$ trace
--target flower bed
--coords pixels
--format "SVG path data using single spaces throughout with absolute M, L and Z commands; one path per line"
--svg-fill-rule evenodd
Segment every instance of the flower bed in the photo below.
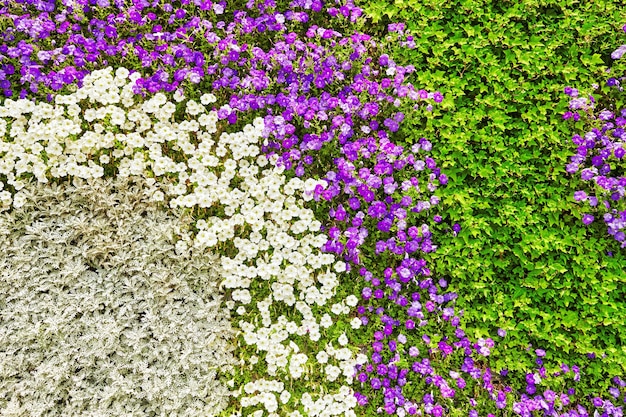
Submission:
M 134 410 L 140 415 L 160 415 L 170 411 L 190 414 L 297 416 L 396 414 L 468 415 L 514 413 L 526 416 L 532 413 L 586 415 L 598 409 L 610 416 L 622 413 L 603 393 L 584 398 L 573 387 L 581 378 L 581 367 L 564 363 L 549 372 L 544 365 L 545 349 L 532 349 L 536 367 L 514 373 L 489 358 L 508 334 L 501 328 L 494 337 L 467 334 L 463 327 L 464 312 L 454 305 L 459 295 L 429 262 L 443 236 L 457 237 L 463 228 L 442 209 L 439 192 L 450 180 L 433 156 L 436 138 L 416 137 L 411 144 L 396 139 L 408 114 L 413 124 L 443 104 L 443 94 L 416 88 L 408 81 L 416 67 L 399 65 L 385 49 L 394 44 L 411 50 L 417 44 L 402 23 L 389 25 L 390 38 L 379 40 L 360 32 L 362 10 L 350 2 L 332 5 L 316 1 L 227 3 L 206 1 L 146 2 L 63 0 L 57 10 L 54 3 L 26 0 L 0 8 L 4 26 L 0 86 L 7 97 L 0 108 L 2 208 L 12 217 L 31 207 L 33 184 L 82 183 L 96 184 L 103 178 L 140 178 L 144 187 L 136 190 L 164 211 L 189 219 L 189 230 L 178 230 L 174 245 L 181 267 L 208 265 L 208 253 L 217 261 L 220 285 L 194 284 L 176 306 L 194 309 L 200 299 L 224 296 L 224 316 L 227 310 L 237 333 L 230 346 L 220 345 L 211 364 L 189 359 L 189 341 L 171 346 L 171 354 L 183 360 L 182 382 L 168 382 L 172 395 L 164 395 L 165 386 L 125 385 L 115 373 L 94 383 L 120 387 L 125 394 L 106 391 L 116 412 Z M 51 398 L 37 404 L 40 413 L 96 411 L 75 399 L 89 394 L 56 386 L 46 391 Z M 33 407 L 39 394 L 24 389 L 26 405 L 16 397 L 0 399 L 18 415 Z M 227 404 L 213 372 L 197 374 L 217 365 L 232 394 Z M 38 356 L 31 361 L 58 364 L 61 353 L 82 358 L 83 352 L 70 351 Z M 179 317 L 177 327 L 193 334 L 201 353 L 207 350 L 191 325 Z M 131 366 L 147 372 L 141 359 L 117 354 Z M 608 394 L 618 398 L 625 383 L 616 377 Z M 5 334 L 26 330 L 27 324 L 17 329 L 6 319 L 0 323 Z M 164 283 L 156 272 L 147 276 L 147 286 Z M 124 277 L 107 275 L 115 286 L 126 285 Z M 231 375 L 226 375 L 233 363 L 230 348 L 240 363 Z M 93 251 L 103 251 L 110 239 L 95 243 Z M 45 391 L 37 377 L 31 383 L 27 374 L 19 377 Z M 151 297 L 137 290 L 132 301 Z M 5 386 L 10 393 L 18 383 L 17 378 Z M 124 233 L 113 231 L 120 244 Z

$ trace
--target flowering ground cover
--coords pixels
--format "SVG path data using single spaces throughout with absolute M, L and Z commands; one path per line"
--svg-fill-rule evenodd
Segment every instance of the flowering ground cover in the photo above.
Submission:
M 583 136 L 594 128 L 602 131 L 603 125 L 580 114 L 578 121 L 562 119 L 572 98 L 564 94 L 565 87 L 578 88 L 580 97 L 596 96 L 596 119 L 604 108 L 619 116 L 623 93 L 606 85 L 611 78 L 618 80 L 623 74 L 622 60 L 610 57 L 624 42 L 624 11 L 622 3 L 609 1 L 575 4 L 558 0 L 518 2 L 450 1 L 369 2 L 361 6 L 375 21 L 405 20 L 415 35 L 416 49 L 397 48 L 391 53 L 399 63 L 412 63 L 420 87 L 436 86 L 446 97 L 427 122 L 417 122 L 405 134 L 410 141 L 412 129 L 420 135 L 439 135 L 432 153 L 451 180 L 439 193 L 446 211 L 443 219 L 461 219 L 463 229 L 457 239 L 445 234 L 438 239 L 439 248 L 430 258 L 434 271 L 448 279 L 450 289 L 458 293 L 457 306 L 465 311 L 464 324 L 467 333 L 481 338 L 496 334 L 498 327 L 508 331 L 490 357 L 503 368 L 522 370 L 535 365 L 534 349 L 551 346 L 543 360 L 548 373 L 557 371 L 563 362 L 585 364 L 585 376 L 591 381 L 578 388 L 590 396 L 602 386 L 608 389 L 606 374 L 618 376 L 624 373 L 624 257 L 620 242 L 608 235 L 601 198 L 603 189 L 581 179 L 582 170 L 593 165 L 590 157 L 575 175 L 567 172 L 579 146 L 572 142 L 572 135 Z M 601 200 L 597 208 L 575 201 L 574 193 L 581 190 Z M 623 177 L 623 166 L 618 158 L 610 156 L 611 178 Z M 587 226 L 581 223 L 586 213 L 597 219 Z M 611 209 L 623 211 L 616 202 Z M 604 148 L 598 140 L 597 152 Z M 602 92 L 592 90 L 595 83 Z
M 11 273 L 3 275 L 0 328 L 4 378 L 0 390 L 1 415 L 214 415 L 227 416 L 436 415 L 622 415 L 626 352 L 623 345 L 624 281 L 621 142 L 620 79 L 611 77 L 601 113 L 572 113 L 588 103 L 560 102 L 549 94 L 577 96 L 569 85 L 595 82 L 604 69 L 600 53 L 618 47 L 621 9 L 606 1 L 603 15 L 594 8 L 521 4 L 396 4 L 310 1 L 227 1 L 22 0 L 1 3 L 0 85 L 5 97 L 0 106 L 0 198 L 8 246 L 3 259 Z M 11 264 L 27 242 L 44 248 L 32 235 L 39 230 L 64 238 L 55 243 L 75 247 L 71 283 L 64 269 L 51 277 L 19 256 L 20 266 Z M 594 181 L 615 205 L 605 204 L 608 235 L 574 201 L 592 201 L 573 174 L 590 154 Z M 113 179 L 127 182 L 117 188 L 118 212 L 107 213 L 118 229 L 104 229 L 102 219 L 84 213 L 101 211 L 88 190 L 111 194 L 106 181 Z M 598 22 L 587 38 L 552 37 L 552 30 L 566 21 Z M 58 221 L 46 209 L 47 188 L 57 188 L 76 220 Z M 106 298 L 96 312 L 82 311 L 73 301 L 78 293 L 87 299 Z M 600 141 L 604 149 L 582 150 L 566 165 L 574 145 Z M 107 262 L 108 252 L 131 246 L 134 250 Z M 395 15 L 410 16 L 410 25 L 381 21 Z M 552 53 L 553 66 L 545 66 L 537 47 Z M 570 65 L 562 56 L 581 54 L 582 65 Z M 123 192 L 142 195 L 141 203 L 130 204 Z M 62 375 L 46 386 L 41 380 L 53 371 Z M 67 249 L 51 245 L 47 259 Z M 30 291 L 11 295 L 10 288 L 22 285 Z M 144 274 L 128 276 L 126 262 Z M 113 326 L 108 337 L 99 321 Z M 135 226 L 131 244 L 126 222 Z

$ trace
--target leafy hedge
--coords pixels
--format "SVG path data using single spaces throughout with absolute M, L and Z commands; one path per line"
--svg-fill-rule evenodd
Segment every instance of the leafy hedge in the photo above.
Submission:
M 461 220 L 463 227 L 458 239 L 446 234 L 438 241 L 440 249 L 431 256 L 435 276 L 450 278 L 450 290 L 459 292 L 458 307 L 465 310 L 466 331 L 477 337 L 493 335 L 498 327 L 509 332 L 492 356 L 496 369 L 526 370 L 532 366 L 534 347 L 549 348 L 543 362 L 550 373 L 556 371 L 562 362 L 586 364 L 586 388 L 590 393 L 605 387 L 606 375 L 622 374 L 626 366 L 626 289 L 625 254 L 599 221 L 586 228 L 580 221 L 585 208 L 573 201 L 572 195 L 582 181 L 565 173 L 565 167 L 576 146 L 571 144 L 572 126 L 561 121 L 568 104 L 563 98 L 563 88 L 568 85 L 585 86 L 603 82 L 612 51 L 624 41 L 621 26 L 626 19 L 626 12 L 621 1 L 582 2 L 572 5 L 570 1 L 486 1 L 376 0 L 360 4 L 373 23 L 385 24 L 391 21 L 406 21 L 409 30 L 414 33 L 416 49 L 397 49 L 391 54 L 400 65 L 411 64 L 416 67 L 416 83 L 426 88 L 437 87 L 446 97 L 425 124 L 410 115 L 394 139 L 399 143 L 414 143 L 420 138 L 414 132 L 438 138 L 432 152 L 451 181 L 440 193 L 448 213 L 441 225 Z M 581 120 L 572 127 L 580 131 L 585 122 Z

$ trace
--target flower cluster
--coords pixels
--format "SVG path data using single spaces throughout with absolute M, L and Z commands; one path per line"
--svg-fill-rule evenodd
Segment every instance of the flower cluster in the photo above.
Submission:
M 595 101 L 594 97 L 590 95 L 589 104 L 585 98 L 578 98 L 578 90 L 566 86 L 565 93 L 574 98 L 569 103 L 570 110 L 563 115 L 563 119 L 579 120 L 581 116 L 580 108 L 586 111 L 587 120 L 596 126 L 584 134 L 574 134 L 571 140 L 577 147 L 576 154 L 571 157 L 566 169 L 568 173 L 573 174 L 580 171 L 580 177 L 583 181 L 593 183 L 593 187 L 576 191 L 573 200 L 587 203 L 591 210 L 600 213 L 610 235 L 621 244 L 621 248 L 626 248 L 626 208 L 624 204 L 626 192 L 626 176 L 624 176 L 624 157 L 626 153 L 626 109 L 604 109 L 597 114 L 593 113 Z M 612 77 L 608 79 L 606 86 L 622 93 L 623 89 L 620 82 L 626 78 L 617 79 Z M 582 216 L 582 222 L 587 226 L 596 220 L 593 214 L 587 213 Z M 626 47 L 622 46 L 612 53 L 612 59 L 621 59 Z
M 207 127 L 207 131 L 215 132 L 216 112 L 199 117 L 200 123 L 185 121 L 179 124 L 169 122 L 177 106 L 167 101 L 164 95 L 158 95 L 142 103 L 135 103 L 132 86 L 136 78 L 123 68 L 118 69 L 113 76 L 111 68 L 92 73 L 86 77 L 84 87 L 69 95 L 60 95 L 55 98 L 55 105 L 41 102 L 37 104 L 25 99 L 13 100 L 7 99 L 0 108 L 0 133 L 4 139 L 1 144 L 0 172 L 6 179 L 0 187 L 11 186 L 16 190 L 20 190 L 29 176 L 33 176 L 41 183 L 48 183 L 48 176 L 55 178 L 70 176 L 84 179 L 104 177 L 106 168 L 116 166 L 118 177 L 141 176 L 151 178 L 169 174 L 178 175 L 178 182 L 169 185 L 165 192 L 172 196 L 179 196 L 187 192 L 185 182 L 189 176 L 189 165 L 175 160 L 162 152 L 172 141 L 189 152 L 191 146 L 195 151 L 195 146 L 183 139 L 184 133 L 197 135 L 201 125 Z M 19 192 L 13 197 L 7 189 L 0 194 L 4 210 L 12 205 L 18 207 L 24 202 Z M 187 112 L 197 112 L 201 104 L 190 102 L 187 107 Z M 220 161 L 212 154 L 199 168 Z M 163 192 L 156 191 L 152 197 L 156 200 L 163 200 Z M 190 162 L 195 167 L 199 162 L 199 158 Z M 97 109 L 85 104 L 96 103 Z M 211 101 L 211 95 L 206 95 L 206 100 Z M 200 182 L 208 180 L 201 176 Z M 153 185 L 156 190 L 159 184 Z M 158 121 L 152 120 L 153 115 Z
M 151 92 L 172 91 L 186 84 L 196 85 L 208 76 L 214 88 L 228 88 L 232 90 L 250 83 L 237 72 L 248 60 L 250 53 L 258 49 L 240 40 L 247 37 L 259 46 L 268 35 L 288 34 L 291 39 L 310 18 L 310 14 L 322 11 L 323 2 L 293 2 L 291 11 L 275 11 L 276 3 L 271 0 L 258 4 L 248 1 L 244 10 L 227 10 L 227 1 L 212 2 L 208 0 L 183 1 L 176 8 L 168 1 L 138 1 L 128 5 L 122 0 L 63 0 L 57 5 L 40 1 L 12 2 L 0 10 L 0 14 L 13 24 L 8 26 L 0 44 L 0 87 L 8 98 L 18 94 L 22 98 L 45 91 L 56 92 L 68 84 L 79 82 L 90 72 L 107 65 L 131 60 L 148 75 L 138 83 L 138 89 Z M 326 8 L 324 15 L 333 17 L 336 22 L 343 20 L 352 24 L 362 13 L 360 9 L 350 3 Z M 250 73 L 255 87 L 263 85 L 266 79 L 261 68 Z M 337 31 L 318 27 L 317 32 L 325 39 L 336 37 Z M 212 51 L 212 56 L 204 51 Z

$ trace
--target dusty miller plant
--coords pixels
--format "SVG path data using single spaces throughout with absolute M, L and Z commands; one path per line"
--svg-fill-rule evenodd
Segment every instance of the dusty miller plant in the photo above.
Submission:
M 180 236 L 188 237 L 190 219 L 148 201 L 146 181 L 136 177 L 131 180 L 78 180 L 72 184 L 29 184 L 23 191 L 27 197 L 24 206 L 0 215 L 0 339 L 0 416 L 104 416 L 211 416 L 225 408 L 229 393 L 218 377 L 236 365 L 231 346 L 233 334 L 227 313 L 220 305 L 218 258 L 184 243 Z

